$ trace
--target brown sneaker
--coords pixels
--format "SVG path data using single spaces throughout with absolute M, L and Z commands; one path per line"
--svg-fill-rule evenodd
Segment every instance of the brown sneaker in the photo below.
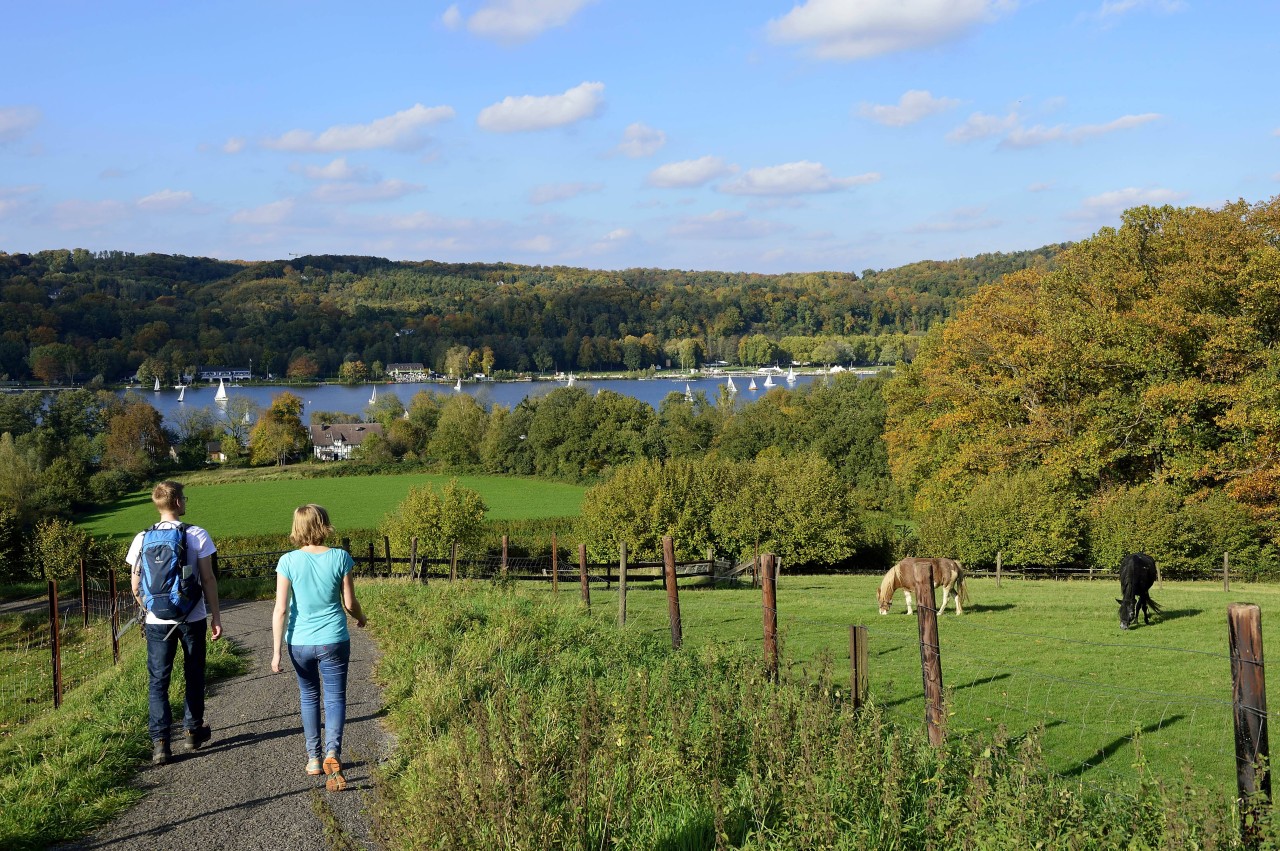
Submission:
M 172 758 L 169 741 L 166 739 L 153 740 L 153 745 L 151 761 L 153 765 L 166 765 Z
M 331 752 L 323 760 L 323 770 L 326 776 L 326 789 L 331 792 L 339 792 L 345 790 L 347 784 L 342 772 L 342 767 L 335 753 Z
M 211 738 L 211 730 L 207 725 L 203 725 L 193 730 L 186 730 L 183 739 L 184 749 L 189 753 L 196 751 Z

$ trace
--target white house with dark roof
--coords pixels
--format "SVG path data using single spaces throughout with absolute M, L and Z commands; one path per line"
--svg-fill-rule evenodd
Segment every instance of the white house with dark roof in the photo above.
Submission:
M 310 425 L 310 432 L 314 455 L 318 460 L 328 461 L 349 459 L 353 450 L 359 447 L 369 435 L 376 434 L 380 436 L 384 433 L 380 423 L 355 423 L 350 424 Z

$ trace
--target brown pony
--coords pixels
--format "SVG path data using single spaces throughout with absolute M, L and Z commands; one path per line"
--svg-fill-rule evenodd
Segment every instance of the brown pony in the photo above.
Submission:
M 928 559 L 907 557 L 899 562 L 885 574 L 877 593 L 880 615 L 888 615 L 895 589 L 902 588 L 906 599 L 907 614 L 913 614 L 913 589 L 915 585 L 915 572 L 917 564 L 932 563 L 934 587 L 943 587 L 943 598 L 939 612 L 946 609 L 949 593 L 954 595 L 957 616 L 963 614 L 961 603 L 967 604 L 969 599 L 962 566 L 958 561 L 947 558 Z

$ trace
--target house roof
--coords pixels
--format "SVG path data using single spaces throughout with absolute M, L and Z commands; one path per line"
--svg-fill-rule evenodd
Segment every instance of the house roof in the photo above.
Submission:
M 356 446 L 362 444 L 366 437 L 372 434 L 383 435 L 382 425 L 378 423 L 356 423 L 352 424 L 310 425 L 311 438 L 314 445 L 323 447 L 341 444 Z

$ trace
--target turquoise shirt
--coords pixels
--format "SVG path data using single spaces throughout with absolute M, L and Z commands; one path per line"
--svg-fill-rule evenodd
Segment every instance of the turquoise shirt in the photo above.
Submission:
M 338 548 L 332 548 L 323 553 L 312 554 L 299 549 L 280 557 L 276 572 L 291 582 L 291 599 L 285 641 L 291 645 L 316 645 L 331 644 L 349 640 L 346 613 L 342 606 L 342 580 L 354 567 L 350 553 Z

